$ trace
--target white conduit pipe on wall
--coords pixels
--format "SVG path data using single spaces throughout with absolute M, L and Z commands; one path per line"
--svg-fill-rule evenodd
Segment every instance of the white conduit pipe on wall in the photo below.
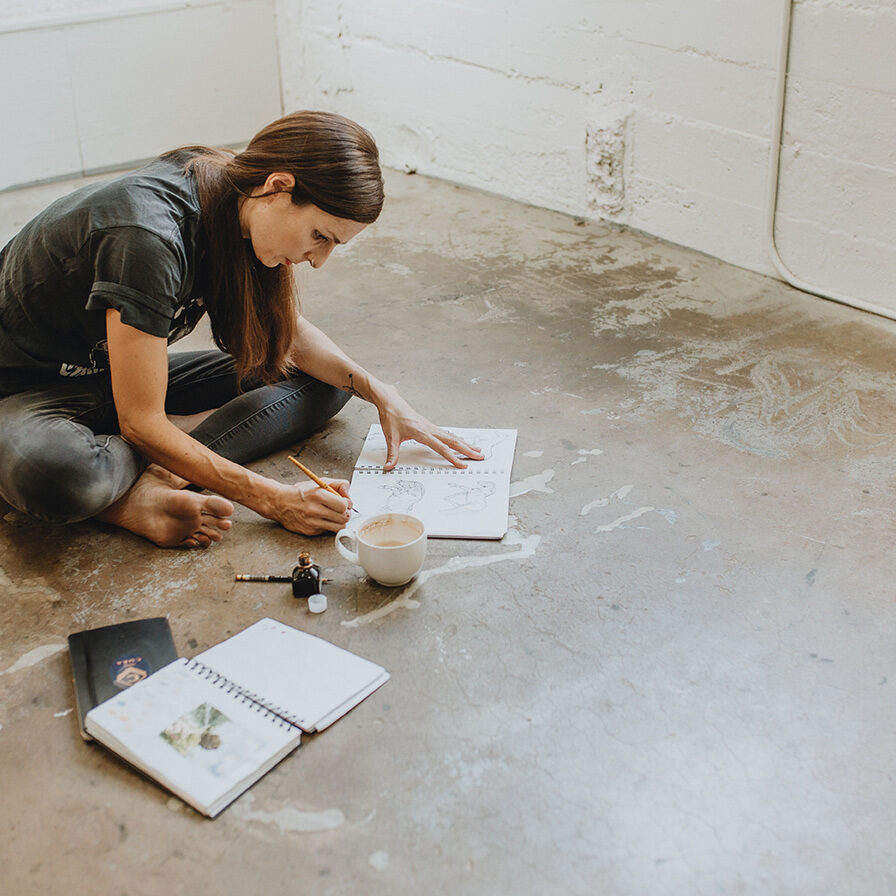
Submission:
M 783 0 L 784 12 L 777 77 L 776 110 L 774 118 L 771 145 L 768 209 L 766 236 L 771 260 L 785 281 L 799 290 L 865 311 L 896 320 L 896 311 L 878 304 L 832 292 L 812 285 L 796 277 L 786 266 L 780 256 L 775 241 L 775 220 L 777 207 L 781 144 L 783 129 L 785 99 L 790 43 L 793 0 Z

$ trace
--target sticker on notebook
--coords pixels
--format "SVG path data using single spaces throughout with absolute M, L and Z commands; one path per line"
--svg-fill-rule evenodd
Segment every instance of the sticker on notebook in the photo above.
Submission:
M 124 655 L 114 660 L 109 668 L 110 679 L 115 686 L 123 690 L 148 677 L 152 670 L 148 660 L 141 656 L 135 655 Z

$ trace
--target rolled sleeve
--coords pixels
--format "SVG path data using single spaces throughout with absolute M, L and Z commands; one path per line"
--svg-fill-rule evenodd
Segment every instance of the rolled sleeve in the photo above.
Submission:
M 171 245 L 155 234 L 136 227 L 126 227 L 104 232 L 98 239 L 93 252 L 95 278 L 85 306 L 88 311 L 115 309 L 121 314 L 122 322 L 150 335 L 167 338 L 178 305 L 184 270 L 183 260 Z

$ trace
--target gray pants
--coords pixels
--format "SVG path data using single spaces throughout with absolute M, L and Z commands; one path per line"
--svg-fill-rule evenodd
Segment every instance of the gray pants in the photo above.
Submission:
M 121 438 L 108 372 L 61 380 L 46 386 L 0 398 L 0 495 L 9 505 L 43 520 L 58 523 L 80 521 L 97 515 L 127 492 L 147 467 L 148 461 Z M 226 459 L 242 464 L 281 450 L 309 436 L 337 413 L 349 399 L 349 394 L 303 374 L 278 383 L 241 391 L 232 362 L 227 354 L 215 350 L 170 354 L 166 413 L 185 416 L 218 407 L 190 435 Z

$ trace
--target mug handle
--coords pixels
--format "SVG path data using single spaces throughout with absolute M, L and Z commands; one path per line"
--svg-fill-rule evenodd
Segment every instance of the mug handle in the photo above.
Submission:
M 359 557 L 356 551 L 350 550 L 342 544 L 342 538 L 347 538 L 351 543 L 353 547 L 357 548 L 355 532 L 345 528 L 339 531 L 335 537 L 335 545 L 339 553 L 346 559 L 356 565 L 361 565 Z

